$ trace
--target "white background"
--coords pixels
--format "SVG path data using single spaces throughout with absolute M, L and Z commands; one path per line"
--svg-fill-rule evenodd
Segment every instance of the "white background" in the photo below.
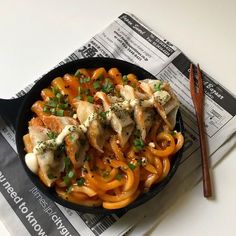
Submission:
M 236 81 L 235 76 L 236 62 L 235 58 L 236 52 L 236 1 L 204 0 L 193 1 L 183 0 L 167 1 L 155 0 L 145 1 L 137 0 L 133 1 L 123 0 L 116 1 L 106 0 L 88 0 L 84 1 L 74 0 L 43 0 L 39 1 L 29 0 L 14 1 L 10 0 L 0 0 L 0 98 L 9 98 L 20 89 L 46 72 L 84 43 L 122 13 L 126 11 L 133 13 L 142 20 L 150 27 L 177 46 L 192 60 L 199 63 L 205 71 L 236 95 Z M 236 172 L 236 152 L 235 147 L 213 171 L 213 175 L 215 190 L 215 200 L 205 200 L 202 195 L 202 187 L 201 183 L 177 201 L 163 221 L 155 229 L 150 235 L 172 236 L 185 235 L 197 236 L 201 235 L 214 236 L 220 235 L 231 236 L 236 236 L 236 190 L 235 186 Z M 0 221 L 0 235 L 8 235 L 5 227 Z

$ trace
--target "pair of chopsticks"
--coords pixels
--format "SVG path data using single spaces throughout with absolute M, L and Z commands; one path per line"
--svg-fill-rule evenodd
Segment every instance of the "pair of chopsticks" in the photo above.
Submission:
M 204 91 L 202 78 L 201 71 L 199 65 L 197 65 L 197 74 L 198 90 L 195 86 L 194 77 L 194 71 L 193 64 L 191 64 L 190 67 L 190 72 L 189 76 L 190 84 L 190 89 L 191 95 L 196 113 L 199 133 L 200 139 L 201 155 L 202 167 L 203 181 L 203 185 L 204 197 L 208 198 L 212 196 L 211 180 L 210 178 L 208 160 L 208 156 L 206 142 L 204 130 Z

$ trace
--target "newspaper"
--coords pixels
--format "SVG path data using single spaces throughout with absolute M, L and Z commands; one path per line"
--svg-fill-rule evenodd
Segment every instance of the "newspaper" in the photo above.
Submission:
M 201 178 L 199 137 L 196 122 L 196 118 L 189 90 L 188 69 L 189 59 L 176 47 L 156 33 L 133 15 L 128 13 L 123 13 L 106 28 L 73 53 L 59 64 L 63 64 L 84 57 L 112 57 L 126 60 L 143 67 L 159 79 L 168 81 L 176 93 L 181 103 L 181 113 L 184 121 L 185 131 L 185 144 L 182 162 L 174 177 L 163 191 L 145 204 L 122 214 L 96 215 L 77 212 L 57 204 L 46 197 L 32 184 L 21 167 L 20 161 L 17 155 L 14 137 L 14 131 L 11 126 L 7 126 L 7 121 L 0 117 L 0 209 L 0 218 L 12 235 L 78 235 L 91 235 L 100 236 L 124 235 L 127 231 L 129 235 L 143 235 L 153 228 L 167 214 L 170 207 L 179 196 L 198 183 Z M 235 145 L 236 121 L 236 98 L 228 91 L 204 72 L 203 78 L 205 89 L 205 126 L 212 167 Z M 16 96 L 20 97 L 30 89 L 32 85 L 28 85 L 26 89 L 20 91 Z

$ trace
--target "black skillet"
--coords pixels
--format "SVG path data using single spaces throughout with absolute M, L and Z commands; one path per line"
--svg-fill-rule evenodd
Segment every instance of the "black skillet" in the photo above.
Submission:
M 87 207 L 68 202 L 58 197 L 54 189 L 52 188 L 47 188 L 40 180 L 37 175 L 33 174 L 26 165 L 24 160 L 25 152 L 24 150 L 23 135 L 28 132 L 28 122 L 34 114 L 31 111 L 31 107 L 34 102 L 41 99 L 40 93 L 43 88 L 48 87 L 53 79 L 59 76 L 62 76 L 67 73 L 72 73 L 73 75 L 78 68 L 89 68 L 104 67 L 107 69 L 114 67 L 118 68 L 122 74 L 135 73 L 139 79 L 151 78 L 149 79 L 156 79 L 153 75 L 141 68 L 131 63 L 116 59 L 110 58 L 86 58 L 84 59 L 76 60 L 60 66 L 52 70 L 41 78 L 32 88 L 27 94 L 20 98 L 9 100 L 0 99 L 0 115 L 14 126 L 16 133 L 16 143 L 18 152 L 22 165 L 30 179 L 39 190 L 52 200 L 68 208 L 81 212 L 93 213 L 94 214 L 101 213 L 105 214 L 110 213 L 123 213 L 144 203 L 159 193 L 168 183 L 174 175 L 180 163 L 182 155 L 182 150 L 179 151 L 171 161 L 171 169 L 168 175 L 164 180 L 152 187 L 150 191 L 141 195 L 131 204 L 121 209 L 115 210 L 107 210 L 101 207 Z M 180 112 L 178 112 L 176 125 L 175 129 L 184 133 L 184 128 Z

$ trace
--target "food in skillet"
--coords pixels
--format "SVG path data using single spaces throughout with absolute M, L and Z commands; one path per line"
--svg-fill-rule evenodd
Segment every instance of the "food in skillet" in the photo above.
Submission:
M 55 187 L 57 194 L 62 198 L 68 201 L 87 206 L 102 206 L 107 209 L 116 209 L 125 207 L 132 202 L 141 194 L 150 190 L 152 186 L 165 178 L 171 167 L 171 160 L 183 145 L 184 140 L 182 134 L 174 130 L 179 103 L 169 84 L 163 81 L 146 79 L 139 81 L 134 74 L 122 75 L 117 68 L 112 68 L 107 71 L 103 68 L 87 69 L 81 68 L 76 71 L 75 75 L 68 74 L 54 79 L 49 87 L 41 91 L 42 100 L 36 102 L 31 106 L 35 116 L 29 122 L 29 133 L 23 137 L 26 151 L 25 162 L 29 169 L 36 174 L 47 187 Z

